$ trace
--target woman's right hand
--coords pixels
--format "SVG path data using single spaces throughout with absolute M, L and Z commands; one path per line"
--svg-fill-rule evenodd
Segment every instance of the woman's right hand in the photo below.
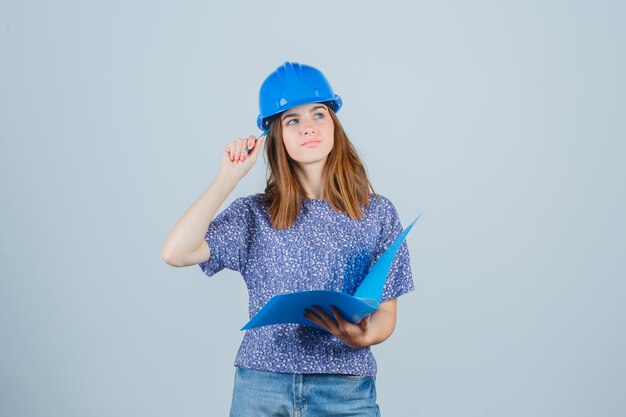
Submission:
M 258 157 L 266 136 L 263 136 L 257 140 L 252 134 L 247 139 L 238 139 L 227 144 L 222 154 L 220 170 L 219 176 L 233 180 L 238 181 L 244 177 L 255 163 Z M 245 152 L 246 147 L 251 151 Z

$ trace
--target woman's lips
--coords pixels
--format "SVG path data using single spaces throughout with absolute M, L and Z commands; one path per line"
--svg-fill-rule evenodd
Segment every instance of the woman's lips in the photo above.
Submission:
M 317 146 L 320 142 L 320 140 L 312 140 L 304 142 L 301 146 L 308 147 L 313 147 Z

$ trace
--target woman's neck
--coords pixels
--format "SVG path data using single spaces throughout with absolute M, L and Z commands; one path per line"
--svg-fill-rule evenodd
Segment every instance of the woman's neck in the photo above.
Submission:
M 300 164 L 296 166 L 295 172 L 307 198 L 316 199 L 322 199 L 324 190 L 323 173 L 324 163 L 317 163 L 315 164 L 310 164 L 304 165 Z

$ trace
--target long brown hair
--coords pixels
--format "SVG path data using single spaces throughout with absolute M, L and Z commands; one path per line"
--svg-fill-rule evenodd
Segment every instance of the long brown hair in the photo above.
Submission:
M 367 175 L 366 170 L 354 147 L 351 143 L 331 106 L 325 103 L 334 124 L 334 142 L 333 147 L 327 158 L 323 171 L 324 190 L 323 197 L 335 211 L 347 213 L 351 219 L 362 218 L 363 214 L 360 206 L 369 207 L 369 194 L 373 189 Z M 279 114 L 270 124 L 270 131 L 266 139 L 266 156 L 268 164 L 268 173 L 266 189 L 260 201 L 267 204 L 271 222 L 275 228 L 284 229 L 293 225 L 301 209 L 302 199 L 306 197 L 303 189 L 295 173 L 295 161 L 289 156 L 282 139 L 282 126 Z

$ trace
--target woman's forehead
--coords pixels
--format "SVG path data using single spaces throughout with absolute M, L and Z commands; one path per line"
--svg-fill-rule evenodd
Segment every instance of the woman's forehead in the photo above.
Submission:
M 328 110 L 328 106 L 324 103 L 319 102 L 317 103 L 309 103 L 298 106 L 284 111 L 281 115 L 281 119 L 288 117 L 291 115 L 300 114 L 315 111 L 313 110 L 323 109 Z

